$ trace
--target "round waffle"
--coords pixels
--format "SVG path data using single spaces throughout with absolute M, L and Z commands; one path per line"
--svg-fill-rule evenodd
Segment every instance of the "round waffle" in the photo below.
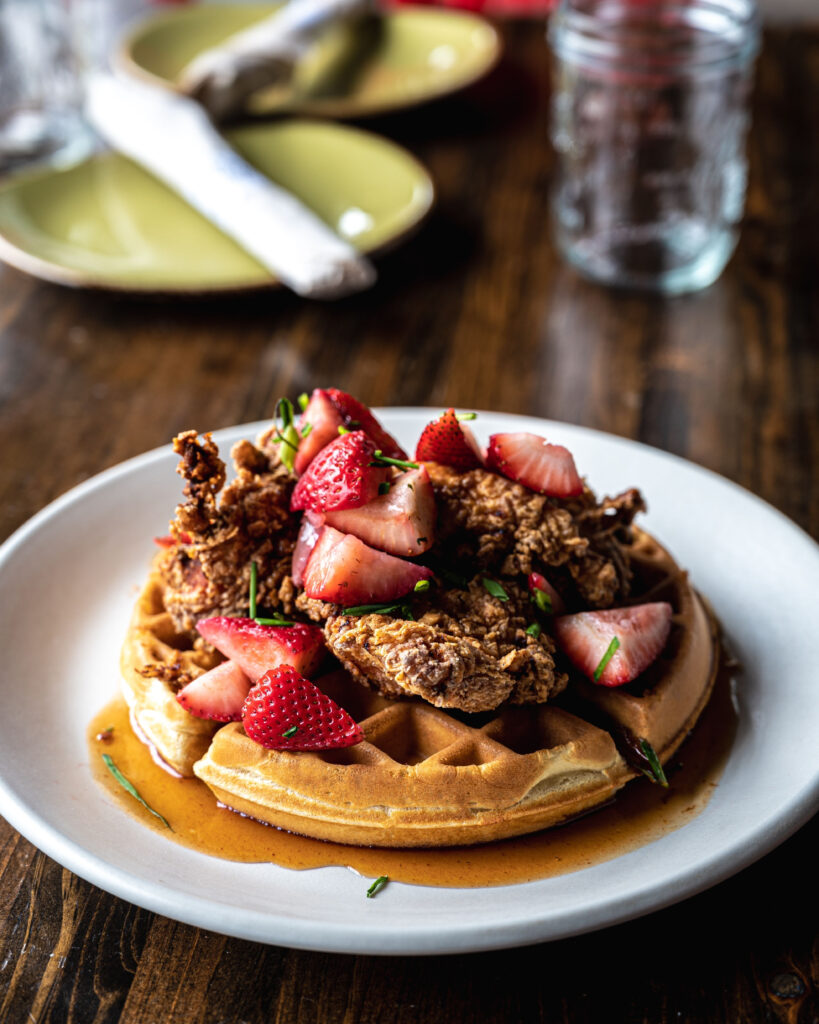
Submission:
M 578 681 L 567 699 L 545 705 L 501 708 L 490 716 L 454 715 L 418 700 L 390 701 L 362 687 L 341 671 L 318 681 L 319 686 L 359 721 L 366 740 L 343 750 L 298 753 L 265 749 L 248 738 L 238 722 L 220 729 L 194 771 L 226 806 L 269 824 L 312 837 L 357 845 L 400 847 L 430 847 L 480 843 L 539 830 L 560 823 L 603 804 L 639 772 L 620 752 L 646 739 L 666 763 L 693 725 L 708 700 L 718 668 L 718 640 L 714 621 L 668 552 L 648 535 L 636 530 L 631 553 L 635 576 L 632 603 L 666 599 L 674 611 L 671 634 L 663 654 L 640 679 L 626 687 L 608 689 Z
M 196 718 L 182 708 L 175 697 L 180 685 L 175 680 L 192 679 L 218 664 L 222 659 L 218 652 L 204 646 L 193 647 L 189 637 L 179 634 L 164 606 L 159 573 L 153 568 L 135 604 L 120 659 L 123 693 L 129 705 L 133 724 L 164 762 L 181 775 L 192 776 L 194 763 L 206 752 L 219 723 Z

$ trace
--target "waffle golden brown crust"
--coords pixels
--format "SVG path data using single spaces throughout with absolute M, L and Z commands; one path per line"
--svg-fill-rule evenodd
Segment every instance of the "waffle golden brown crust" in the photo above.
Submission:
M 164 604 L 162 578 L 154 565 L 136 603 L 121 654 L 122 689 L 135 724 L 163 761 L 181 775 L 192 776 L 194 763 L 205 753 L 219 724 L 194 717 L 182 708 L 174 696 L 183 684 L 213 667 L 222 659 L 218 653 L 204 645 L 194 647 L 188 634 L 179 632 Z
M 637 683 L 618 689 L 579 684 L 568 706 L 506 707 L 473 723 L 417 700 L 393 702 L 365 689 L 341 672 L 318 681 L 320 686 L 359 721 L 366 739 L 354 747 L 326 752 L 296 753 L 268 750 L 251 741 L 237 722 L 220 729 L 194 771 L 227 806 L 262 821 L 312 837 L 359 845 L 417 847 L 480 843 L 539 830 L 560 823 L 609 801 L 637 772 L 621 753 L 623 735 L 649 740 L 663 763 L 667 762 L 696 721 L 710 695 L 718 665 L 718 639 L 713 621 L 670 554 L 648 535 L 636 530 L 630 554 L 635 577 L 631 601 L 668 600 L 674 611 L 671 635 L 663 655 Z

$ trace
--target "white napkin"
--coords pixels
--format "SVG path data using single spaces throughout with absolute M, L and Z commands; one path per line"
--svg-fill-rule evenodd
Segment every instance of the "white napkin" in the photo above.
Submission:
M 217 121 L 239 112 L 248 96 L 260 88 L 289 82 L 297 65 L 328 27 L 358 19 L 375 11 L 373 0 L 289 0 L 279 11 L 251 27 L 232 36 L 225 43 L 199 54 L 181 73 L 178 79 L 179 88 L 202 104 Z
M 371 263 L 335 234 L 299 200 L 250 166 L 219 134 L 203 109 L 196 102 L 160 87 L 107 74 L 97 74 L 89 77 L 87 107 L 89 119 L 106 142 L 152 172 L 298 294 L 315 298 L 337 298 L 373 285 L 376 275 Z

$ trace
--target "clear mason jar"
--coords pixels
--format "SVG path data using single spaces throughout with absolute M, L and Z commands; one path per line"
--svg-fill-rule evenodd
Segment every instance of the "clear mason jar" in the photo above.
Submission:
M 548 30 L 555 64 L 551 132 L 557 159 L 552 201 L 555 240 L 564 257 L 587 275 L 611 285 L 643 288 L 673 294 L 704 288 L 718 278 L 735 247 L 744 204 L 747 172 L 745 141 L 748 123 L 751 74 L 759 43 L 759 20 L 754 0 L 562 0 Z

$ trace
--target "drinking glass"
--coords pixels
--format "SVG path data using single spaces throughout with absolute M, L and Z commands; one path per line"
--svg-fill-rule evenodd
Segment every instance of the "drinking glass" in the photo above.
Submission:
M 703 288 L 717 279 L 735 248 L 746 188 L 745 140 L 749 118 L 748 101 L 753 64 L 759 45 L 758 16 L 754 0 L 563 0 L 550 26 L 549 37 L 556 62 L 551 131 L 557 160 L 552 206 L 556 242 L 563 255 L 585 274 L 608 284 L 677 293 Z

